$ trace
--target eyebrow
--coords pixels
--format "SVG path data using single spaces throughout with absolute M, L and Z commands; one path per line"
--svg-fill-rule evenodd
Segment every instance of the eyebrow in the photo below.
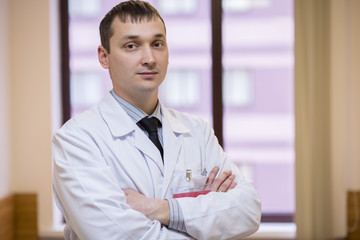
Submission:
M 139 35 L 125 35 L 122 39 L 124 40 L 128 40 L 139 39 Z M 156 34 L 152 37 L 157 38 L 161 38 L 165 37 L 164 34 L 160 33 Z

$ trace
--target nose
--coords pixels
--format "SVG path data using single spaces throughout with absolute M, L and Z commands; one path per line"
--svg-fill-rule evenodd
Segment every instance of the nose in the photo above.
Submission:
M 143 47 L 142 52 L 142 64 L 145 65 L 153 65 L 155 64 L 155 60 L 152 48 L 150 46 L 148 47 Z

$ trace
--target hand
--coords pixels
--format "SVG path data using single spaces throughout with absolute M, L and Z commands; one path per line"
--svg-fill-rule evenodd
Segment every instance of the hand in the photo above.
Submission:
M 170 219 L 170 215 L 169 204 L 167 200 L 155 199 L 149 198 L 142 194 L 130 189 L 129 189 L 124 190 L 124 191 L 126 198 L 127 203 L 129 204 L 131 208 L 142 213 L 148 218 L 151 220 L 158 220 L 164 225 L 168 226 Z
M 216 178 L 215 178 L 219 170 L 219 166 L 215 166 L 210 173 L 207 179 L 206 184 L 211 184 L 211 190 L 213 191 L 222 192 L 226 192 L 236 187 L 237 183 L 235 182 L 234 181 L 236 177 L 232 172 L 231 170 L 227 170 L 223 172 Z

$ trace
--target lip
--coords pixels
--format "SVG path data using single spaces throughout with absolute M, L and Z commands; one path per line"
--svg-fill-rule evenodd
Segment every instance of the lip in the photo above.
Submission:
M 147 71 L 143 72 L 140 72 L 137 74 L 144 78 L 152 78 L 159 73 L 155 71 Z

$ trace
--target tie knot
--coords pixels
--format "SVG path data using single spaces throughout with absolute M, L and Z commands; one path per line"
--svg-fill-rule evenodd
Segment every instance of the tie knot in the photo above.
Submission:
M 146 131 L 150 133 L 151 132 L 157 132 L 159 126 L 161 126 L 161 123 L 157 118 L 153 117 L 146 117 L 142 119 L 139 122 L 140 125 L 145 128 Z

